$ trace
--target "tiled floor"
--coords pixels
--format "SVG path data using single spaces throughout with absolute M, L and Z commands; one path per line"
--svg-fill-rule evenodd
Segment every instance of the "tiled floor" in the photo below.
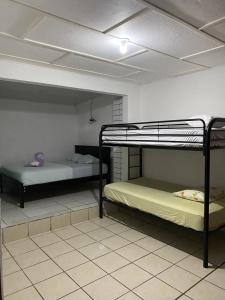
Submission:
M 82 188 L 75 192 L 58 196 L 46 198 L 43 198 L 39 200 L 29 201 L 25 203 L 25 208 L 21 209 L 17 204 L 18 199 L 12 197 L 8 195 L 2 195 L 1 207 L 2 213 L 2 228 L 9 226 L 20 224 L 64 213 L 81 209 L 97 205 L 98 191 L 93 187 L 95 186 L 90 184 L 90 187 L 83 189 Z
M 109 218 L 97 219 L 58 229 L 54 232 L 41 234 L 28 239 L 20 240 L 6 244 L 3 250 L 4 258 L 3 266 L 4 272 L 4 286 L 5 300 L 54 300 L 58 299 L 65 300 L 112 300 L 116 299 L 125 300 L 136 300 L 140 299 L 153 300 L 168 300 L 172 299 L 191 300 L 225 300 L 225 232 L 219 232 L 212 236 L 210 260 L 218 262 L 208 269 L 203 269 L 199 251 L 201 247 L 199 236 L 193 232 L 160 221 L 152 220 L 152 223 L 147 223 L 131 216 L 121 214 L 116 216 L 127 223 L 123 224 Z

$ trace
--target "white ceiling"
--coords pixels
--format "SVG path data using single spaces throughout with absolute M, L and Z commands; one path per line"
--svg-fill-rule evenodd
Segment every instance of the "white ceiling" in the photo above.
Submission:
M 182 23 L 178 22 L 174 19 L 153 9 L 149 9 L 149 10 L 138 16 L 119 26 L 110 32 L 113 36 L 121 38 L 126 38 L 138 44 L 179 58 L 214 48 L 220 46 L 220 43 L 197 31 Z
M 150 50 L 146 52 L 126 59 L 121 63 L 123 63 L 130 66 L 135 66 L 144 70 L 167 75 L 174 75 L 195 70 L 199 70 L 200 66 L 183 60 L 178 60 L 170 56 L 166 55 Z
M 219 48 L 213 51 L 206 52 L 200 55 L 196 55 L 186 59 L 188 60 L 188 61 L 199 64 L 209 66 L 207 67 L 212 67 L 217 66 L 223 64 L 225 64 L 225 47 L 221 48 Z
M 124 66 L 119 64 L 112 64 L 112 63 L 87 57 L 73 54 L 67 54 L 61 58 L 57 60 L 56 64 L 61 66 L 65 66 L 73 68 L 91 71 L 101 74 L 107 74 L 113 76 L 123 77 L 137 72 L 136 68 Z
M 205 29 L 206 32 L 225 42 L 225 19 L 224 22 L 221 22 L 211 26 Z
M 146 84 L 150 82 L 159 80 L 163 79 L 167 77 L 167 75 L 159 73 L 156 73 L 148 71 L 144 72 L 146 71 L 140 72 L 133 74 L 127 76 L 126 78 L 130 80 L 134 81 L 140 84 Z
M 225 0 L 145 0 L 149 3 L 155 5 L 160 8 L 198 28 L 204 27 L 203 26 L 221 18 L 225 17 Z
M 1 53 L 13 56 L 24 57 L 28 59 L 41 61 L 46 62 L 50 62 L 62 56 L 63 52 L 60 51 L 55 49 L 47 48 L 37 45 L 33 45 L 25 42 L 18 39 L 14 39 L 10 37 L 2 36 L 0 36 L 0 51 Z
M 24 58 L 77 70 L 81 70 L 100 74 L 104 76 L 111 76 L 119 80 L 131 80 L 138 83 L 143 84 L 169 77 L 201 70 L 220 65 L 225 64 L 225 0 L 110 0 L 0 0 L 0 54 Z M 121 38 L 129 38 L 128 51 L 125 55 L 120 53 L 120 44 Z
M 91 100 L 96 98 L 102 95 L 101 93 L 79 90 L 71 89 L 52 86 L 48 86 L 18 82 L 0 80 L 0 99 L 12 99 L 28 101 L 35 102 L 39 102 L 59 104 L 69 105 L 78 104 L 81 102 Z M 115 95 L 104 95 L 108 99 L 115 99 Z
M 146 7 L 146 5 L 140 1 L 132 0 L 89 0 L 37 0 L 19 0 L 17 1 L 40 10 L 54 15 L 81 25 L 89 27 L 97 30 L 103 32 L 134 14 L 140 11 Z
M 118 39 L 84 27 L 76 24 L 69 23 L 51 16 L 45 16 L 40 22 L 39 24 L 32 29 L 30 31 L 26 36 L 25 39 L 43 44 L 47 44 L 54 47 L 58 47 L 64 50 L 93 56 L 113 61 L 122 58 L 123 56 L 120 52 L 119 41 Z M 130 43 L 128 47 L 128 55 L 133 54 L 143 49 L 143 48 Z

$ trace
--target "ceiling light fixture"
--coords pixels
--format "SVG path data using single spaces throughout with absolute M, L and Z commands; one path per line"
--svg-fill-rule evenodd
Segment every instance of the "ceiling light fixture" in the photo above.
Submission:
M 120 42 L 120 51 L 122 54 L 126 54 L 128 50 L 128 39 L 121 39 Z

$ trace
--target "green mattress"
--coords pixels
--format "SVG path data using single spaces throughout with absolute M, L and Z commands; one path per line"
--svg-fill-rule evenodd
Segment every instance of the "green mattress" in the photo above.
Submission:
M 125 204 L 130 207 L 136 208 L 142 211 L 150 213 L 161 218 L 185 227 L 191 228 L 198 231 L 202 231 L 204 222 L 204 204 L 180 198 L 173 195 L 172 192 L 178 191 L 183 189 L 186 187 L 142 177 L 137 179 L 124 182 L 119 182 L 106 185 L 104 191 L 105 196 L 110 200 Z M 223 199 L 218 201 L 211 203 L 209 208 L 210 214 L 209 223 L 210 230 L 214 230 L 225 224 L 225 199 Z

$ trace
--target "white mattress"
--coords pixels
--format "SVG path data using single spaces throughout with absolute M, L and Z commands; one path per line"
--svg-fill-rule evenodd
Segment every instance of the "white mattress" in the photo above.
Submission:
M 13 178 L 22 183 L 26 186 L 45 183 L 65 180 L 78 178 L 92 176 L 99 174 L 99 164 L 79 164 L 71 162 L 66 161 L 56 162 L 46 162 L 43 167 L 24 167 L 24 163 L 10 164 L 1 167 L 1 173 L 6 175 L 9 177 Z M 107 167 L 104 163 L 103 168 L 103 174 L 107 173 Z
M 73 176 L 72 178 L 80 178 L 85 177 L 98 175 L 99 173 L 99 164 L 84 164 L 76 163 L 69 161 L 65 161 L 61 163 L 64 164 L 72 168 Z M 108 169 L 106 164 L 103 164 L 103 174 L 106 174 Z
M 177 129 L 167 128 L 154 129 L 126 130 L 108 130 L 103 133 L 103 143 L 120 144 L 122 140 L 124 144 L 138 144 L 142 145 L 173 146 L 188 146 L 201 147 L 203 142 L 203 129 L 201 128 L 198 129 L 189 127 L 191 128 L 181 128 Z M 225 128 L 219 129 L 213 129 L 211 136 L 211 146 L 225 146 Z

